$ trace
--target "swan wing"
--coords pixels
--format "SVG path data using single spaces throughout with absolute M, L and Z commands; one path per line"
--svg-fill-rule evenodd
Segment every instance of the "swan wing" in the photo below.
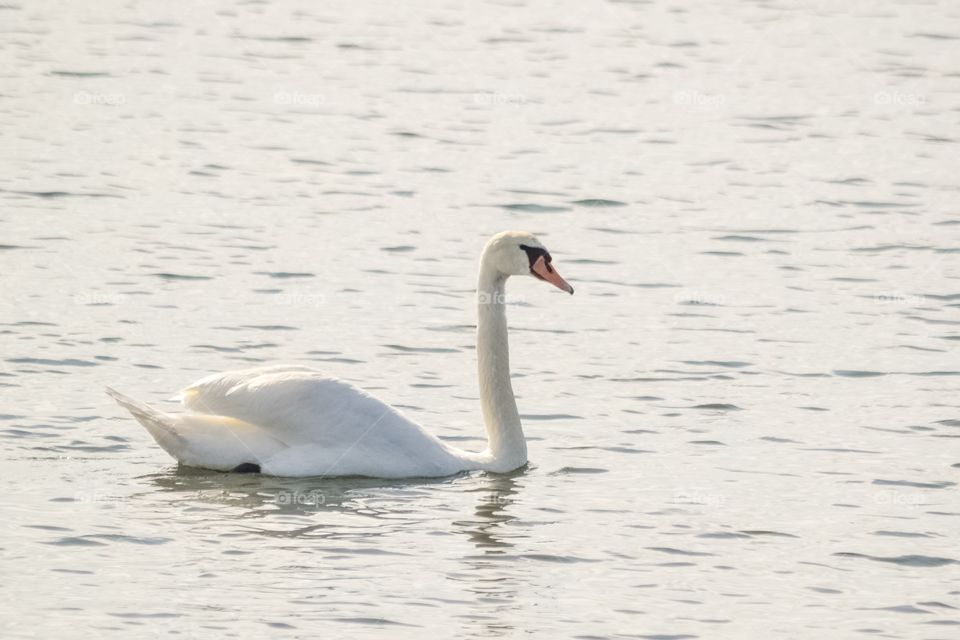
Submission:
M 318 371 L 302 367 L 297 369 L 272 369 L 254 373 L 242 372 L 228 373 L 189 388 L 198 391 L 183 398 L 189 410 L 231 417 L 257 426 L 291 446 L 310 444 L 323 446 L 333 450 L 344 447 L 353 447 L 362 440 L 368 445 L 376 443 L 385 450 L 390 449 L 395 454 L 408 450 L 415 455 L 430 455 L 434 449 L 447 447 L 420 426 L 383 401 L 344 381 L 325 375 Z
M 173 414 L 162 411 L 107 387 L 106 392 L 126 409 L 142 424 L 161 447 L 181 463 L 186 465 L 226 471 L 230 471 L 242 464 L 269 459 L 286 449 L 287 445 L 260 428 L 231 417 L 192 412 Z
M 217 413 L 215 407 L 219 406 L 227 392 L 237 386 L 248 382 L 261 375 L 272 373 L 277 373 L 301 371 L 319 373 L 316 369 L 301 365 L 272 365 L 212 374 L 200 379 L 180 391 L 173 399 L 181 402 L 186 409 L 201 413 Z

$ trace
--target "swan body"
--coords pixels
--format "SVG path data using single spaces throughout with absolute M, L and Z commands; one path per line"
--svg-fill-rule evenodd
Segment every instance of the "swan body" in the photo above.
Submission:
M 488 449 L 475 454 L 450 446 L 378 398 L 350 384 L 306 366 L 286 365 L 253 368 L 206 376 L 179 393 L 184 412 L 165 413 L 107 387 L 107 393 L 136 418 L 164 450 L 184 465 L 224 471 L 243 470 L 288 477 L 353 475 L 385 478 L 441 477 L 472 470 L 508 472 L 527 463 L 526 446 L 510 380 L 503 284 L 510 275 L 531 274 L 572 294 L 573 290 L 553 269 L 550 255 L 532 235 L 521 232 L 502 232 L 489 240 L 482 255 L 478 285 L 478 325 L 477 346 L 481 407 L 488 436 Z

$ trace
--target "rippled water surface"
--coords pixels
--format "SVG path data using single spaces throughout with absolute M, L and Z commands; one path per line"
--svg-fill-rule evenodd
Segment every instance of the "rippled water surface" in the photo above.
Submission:
M 0 621 L 3 637 L 212 637 L 955 638 L 960 634 L 958 331 L 960 8 L 955 2 L 518 2 L 477 3 L 147 2 L 12 2 L 0 6 L 0 436 L 3 442 Z M 371 390 L 459 447 L 484 447 L 475 380 L 473 290 L 477 258 L 487 236 L 506 227 L 536 231 L 578 293 L 571 298 L 528 279 L 510 282 L 511 356 L 532 464 L 509 476 L 474 474 L 442 480 L 282 479 L 181 469 L 101 390 L 106 383 L 161 406 L 179 387 L 210 372 L 262 363 L 308 363 Z

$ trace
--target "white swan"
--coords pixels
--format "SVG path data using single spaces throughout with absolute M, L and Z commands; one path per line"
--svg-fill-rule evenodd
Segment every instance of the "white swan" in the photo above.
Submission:
M 552 268 L 550 254 L 532 234 L 507 230 L 489 239 L 481 257 L 477 290 L 478 296 L 477 348 L 481 405 L 489 446 L 481 453 L 466 452 L 448 445 L 387 404 L 352 385 L 303 366 L 285 365 L 242 370 L 207 376 L 180 392 L 185 413 L 164 413 L 107 387 L 107 393 L 132 413 L 163 449 L 184 465 L 226 471 L 248 471 L 288 477 L 353 475 L 386 478 L 446 476 L 469 470 L 508 472 L 527 464 L 526 444 L 511 384 L 504 299 L 506 279 L 512 275 L 532 275 L 572 294 L 574 289 Z

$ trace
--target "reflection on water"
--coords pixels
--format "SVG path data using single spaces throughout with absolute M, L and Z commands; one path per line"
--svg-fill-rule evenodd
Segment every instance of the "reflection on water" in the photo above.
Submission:
M 513 637 L 518 629 L 510 622 L 523 614 L 524 606 L 521 593 L 524 588 L 523 576 L 530 569 L 517 565 L 507 570 L 502 569 L 503 560 L 510 560 L 514 556 L 505 556 L 514 546 L 512 539 L 523 536 L 518 531 L 510 531 L 510 523 L 517 517 L 510 514 L 511 503 L 522 498 L 523 469 L 510 474 L 485 476 L 482 483 L 469 490 L 469 495 L 477 499 L 473 519 L 452 522 L 451 530 L 464 532 L 476 547 L 476 552 L 466 551 L 462 561 L 462 569 L 452 574 L 451 579 L 459 582 L 479 605 L 478 611 L 463 617 L 469 629 L 465 634 L 469 637 Z
M 509 474 L 497 475 L 490 474 L 484 476 L 483 483 L 470 489 L 469 493 L 476 497 L 475 517 L 471 520 L 453 522 L 453 528 L 463 530 L 480 551 L 487 555 L 501 554 L 513 546 L 509 539 L 519 533 L 509 531 L 509 523 L 516 518 L 509 513 L 509 506 L 519 494 L 521 487 L 518 483 L 518 479 L 522 481 L 524 469 Z
M 513 547 L 508 538 L 521 534 L 509 532 L 507 525 L 515 518 L 509 514 L 509 506 L 518 496 L 525 469 L 499 475 L 479 472 L 448 478 L 381 479 L 356 477 L 342 478 L 283 478 L 257 474 L 229 474 L 181 466 L 172 473 L 154 473 L 138 479 L 148 485 L 148 492 L 133 495 L 167 496 L 167 501 L 182 508 L 201 506 L 215 508 L 220 515 L 238 520 L 256 519 L 276 521 L 281 516 L 303 517 L 314 521 L 318 513 L 330 512 L 386 521 L 398 527 L 416 522 L 421 510 L 416 507 L 428 496 L 424 489 L 441 486 L 475 499 L 474 519 L 454 520 L 450 530 L 463 532 L 485 554 L 496 554 Z M 283 537 L 326 537 L 328 525 L 312 525 L 306 527 L 281 531 L 255 529 L 258 533 Z
M 223 506 L 225 512 L 235 514 L 242 518 L 262 518 L 277 515 L 305 516 L 320 511 L 329 511 L 361 514 L 376 517 L 379 512 L 366 502 L 384 493 L 404 497 L 416 497 L 416 488 L 433 484 L 449 484 L 456 480 L 451 478 L 381 479 L 356 477 L 340 478 L 284 478 L 267 475 L 222 473 L 182 466 L 178 466 L 174 474 L 152 474 L 146 477 L 156 489 L 176 494 L 178 500 Z

